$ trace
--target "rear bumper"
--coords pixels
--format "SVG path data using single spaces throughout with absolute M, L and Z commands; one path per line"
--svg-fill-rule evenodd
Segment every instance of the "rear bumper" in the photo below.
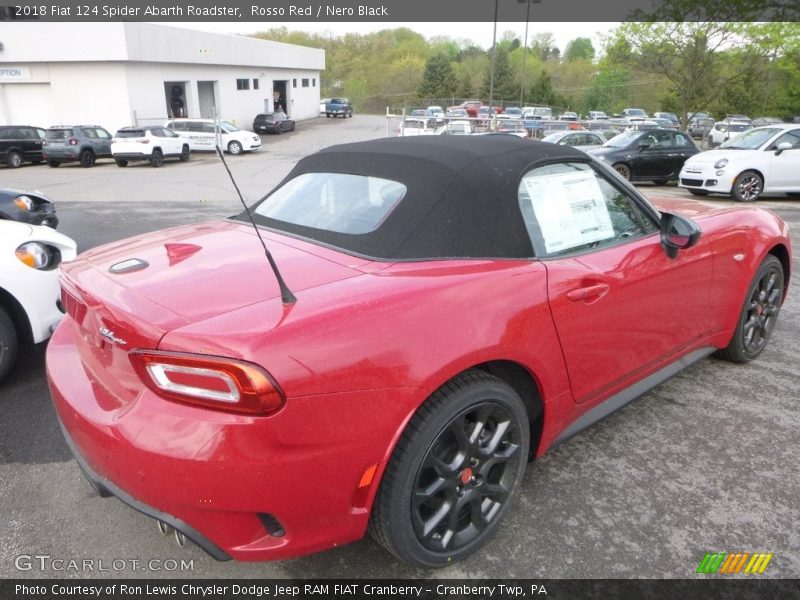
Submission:
M 88 464 L 65 429 L 62 422 L 60 424 L 65 440 L 76 461 L 89 482 L 101 497 L 107 497 L 114 496 L 135 510 L 155 519 L 160 520 L 183 534 L 216 560 L 225 561 L 232 559 L 229 555 L 195 529 L 173 516 L 142 503 L 127 493 L 114 483 L 98 475 Z
M 113 154 L 113 159 L 118 160 L 137 161 L 142 160 L 146 161 L 151 159 L 151 155 L 140 152 L 119 152 Z
M 76 459 L 99 491 L 118 497 L 134 508 L 175 527 L 213 556 L 248 561 L 284 559 L 314 552 L 359 539 L 364 535 L 379 476 L 396 435 L 418 400 L 420 391 L 412 388 L 361 391 L 290 399 L 279 412 L 266 418 L 236 415 L 165 401 L 143 387 L 128 404 L 113 395 L 82 361 L 77 343 L 84 343 L 75 321 L 67 317 L 51 338 L 47 351 L 47 374 L 54 406 Z M 379 471 L 370 486 L 358 488 L 364 472 L 376 463 Z

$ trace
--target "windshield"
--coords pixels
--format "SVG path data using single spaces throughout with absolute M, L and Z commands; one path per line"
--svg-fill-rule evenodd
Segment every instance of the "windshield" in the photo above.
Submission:
M 219 125 L 222 130 L 226 132 L 231 133 L 239 131 L 239 129 L 230 123 L 226 121 L 220 121 Z
M 375 177 L 336 173 L 305 173 L 287 182 L 255 208 L 256 214 L 288 223 L 328 231 L 350 234 L 364 234 L 376 230 L 405 195 L 407 188 L 402 183 Z
M 761 129 L 753 129 L 745 132 L 721 144 L 720 148 L 751 150 L 758 149 L 776 134 L 783 130 L 777 128 L 765 128 Z
M 625 148 L 642 135 L 639 131 L 631 131 L 618 134 L 605 143 L 603 147 Z

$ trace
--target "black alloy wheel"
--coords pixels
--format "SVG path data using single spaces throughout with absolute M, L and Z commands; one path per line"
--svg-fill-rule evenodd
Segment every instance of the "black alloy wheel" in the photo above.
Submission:
M 95 162 L 95 157 L 94 153 L 90 150 L 85 150 L 80 153 L 79 161 L 81 166 L 87 168 L 93 166 Z
M 385 547 L 399 558 L 419 567 L 441 567 L 466 557 L 480 547 L 498 528 L 501 518 L 517 491 L 527 462 L 530 431 L 526 410 L 518 394 L 502 380 L 481 371 L 471 371 L 460 376 L 434 393 L 418 411 L 404 432 L 384 475 L 370 522 L 370 533 Z
M 785 278 L 782 264 L 775 256 L 769 255 L 761 264 L 748 290 L 747 297 L 741 312 L 736 330 L 730 344 L 718 353 L 724 359 L 739 363 L 744 363 L 753 360 L 764 350 L 776 324 L 784 294 Z
M 154 148 L 152 152 L 150 160 L 150 164 L 154 167 L 161 167 L 164 160 L 163 156 L 163 152 L 158 148 Z

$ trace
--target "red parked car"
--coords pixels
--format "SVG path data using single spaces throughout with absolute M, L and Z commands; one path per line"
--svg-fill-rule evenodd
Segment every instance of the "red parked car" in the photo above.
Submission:
M 483 106 L 482 102 L 478 100 L 469 100 L 457 105 L 446 108 L 448 112 L 454 109 L 463 109 L 467 111 L 469 117 L 473 118 L 477 117 L 479 109 Z
M 773 213 L 757 208 L 713 207 L 690 200 L 664 200 L 652 205 L 613 170 L 577 149 L 504 136 L 432 136 L 383 139 L 332 147 L 302 159 L 280 185 L 250 209 L 289 289 L 282 292 L 247 215 L 149 234 L 89 251 L 61 269 L 62 303 L 68 311 L 47 349 L 47 371 L 56 409 L 72 452 L 96 488 L 159 520 L 162 531 L 172 526 L 218 559 L 263 560 L 296 556 L 356 540 L 368 531 L 395 556 L 420 567 L 441 567 L 475 552 L 495 530 L 516 494 L 527 462 L 711 352 L 741 364 L 758 357 L 769 340 L 788 287 L 791 250 L 786 225 Z

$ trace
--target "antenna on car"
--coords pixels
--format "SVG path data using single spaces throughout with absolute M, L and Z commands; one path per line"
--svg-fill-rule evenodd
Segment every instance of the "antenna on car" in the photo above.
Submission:
M 290 305 L 296 303 L 296 298 L 285 282 L 273 257 L 267 247 L 258 227 L 257 226 L 237 184 L 226 162 L 222 151 L 218 142 L 215 146 L 217 152 L 231 180 L 250 222 L 255 230 L 267 258 L 278 282 L 281 292 L 282 305 Z

